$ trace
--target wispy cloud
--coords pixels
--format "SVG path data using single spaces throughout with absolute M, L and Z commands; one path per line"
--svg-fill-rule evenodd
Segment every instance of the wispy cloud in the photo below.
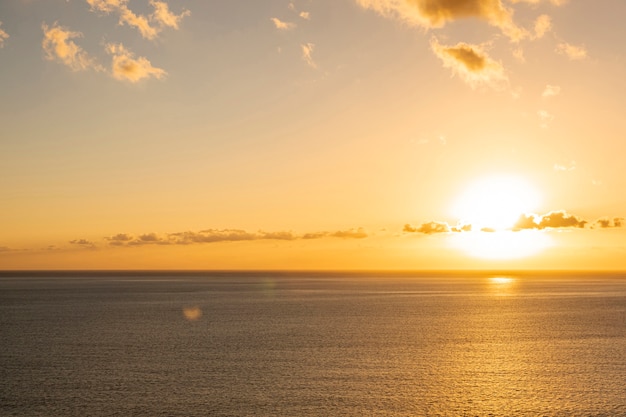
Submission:
M 549 124 L 552 120 L 554 120 L 555 116 L 545 110 L 539 110 L 537 113 L 541 123 L 540 126 L 543 128 L 548 128 Z
M 542 93 L 542 97 L 544 98 L 548 98 L 553 97 L 559 95 L 561 90 L 560 86 L 552 85 L 547 85 Z
M 312 57 L 313 49 L 314 51 L 315 45 L 312 43 L 307 43 L 305 44 L 301 44 L 302 55 L 302 59 L 310 66 L 313 68 L 317 68 L 317 64 L 315 62 Z
M 576 161 L 570 161 L 570 163 L 566 165 L 558 164 L 554 164 L 553 169 L 556 171 L 572 171 L 576 169 Z
M 89 69 L 102 70 L 102 67 L 79 46 L 71 39 L 83 37 L 80 32 L 74 32 L 64 27 L 60 26 L 55 22 L 52 27 L 48 27 L 45 23 L 41 24 L 44 35 L 42 46 L 47 60 L 55 60 L 62 63 L 75 71 L 85 70 Z
M 541 15 L 536 19 L 534 27 L 535 35 L 534 35 L 537 39 L 541 38 L 552 29 L 552 22 L 550 16 L 543 14 L 545 15 Z
M 155 0 L 151 0 L 150 3 L 155 10 L 151 16 L 151 20 L 155 21 L 162 27 L 169 27 L 175 29 L 179 29 L 179 25 L 181 21 L 184 17 L 188 16 L 192 13 L 188 10 L 185 10 L 177 15 L 171 12 L 167 3 L 160 1 Z
M 3 48 L 5 40 L 9 38 L 9 36 L 4 30 L 0 28 L 0 48 Z M 2 23 L 0 20 L 0 25 L 1 27 Z
M 290 30 L 295 28 L 296 24 L 294 23 L 281 21 L 280 19 L 273 17 L 269 19 L 273 22 L 273 23 L 277 30 Z
M 128 8 L 128 0 L 85 0 L 91 7 L 92 11 L 100 12 L 106 14 L 117 13 L 119 16 L 119 25 L 125 24 L 138 30 L 145 39 L 155 39 L 164 27 L 179 29 L 179 24 L 183 17 L 190 15 L 190 11 L 186 10 L 177 15 L 171 12 L 167 3 L 155 0 L 149 0 L 154 9 L 154 13 L 149 16 L 140 15 L 136 14 Z
M 303 11 L 299 13 L 299 17 L 306 20 L 310 20 L 310 13 L 308 12 Z
M 502 89 L 508 85 L 508 79 L 501 64 L 490 58 L 484 51 L 481 46 L 468 44 L 462 42 L 452 46 L 441 45 L 435 37 L 431 41 L 431 47 L 433 51 L 443 62 L 444 67 L 451 69 L 453 73 L 459 76 L 473 88 L 484 85 L 497 89 Z
M 528 32 L 514 23 L 512 10 L 505 7 L 501 0 L 355 0 L 359 5 L 365 8 L 374 10 L 386 17 L 394 17 L 425 28 L 441 28 L 448 22 L 469 18 L 477 18 L 485 21 L 489 24 L 498 28 L 513 41 L 518 41 L 528 36 Z
M 557 45 L 556 50 L 557 53 L 567 56 L 571 60 L 582 60 L 587 58 L 588 54 L 586 49 L 584 45 L 578 46 L 570 44 L 566 42 L 562 42 Z
M 146 78 L 154 77 L 160 80 L 168 74 L 162 69 L 153 67 L 149 60 L 143 57 L 135 58 L 133 53 L 128 50 L 121 44 L 106 44 L 106 50 L 112 57 L 112 65 L 111 69 L 113 77 L 119 80 L 128 81 L 134 83 Z

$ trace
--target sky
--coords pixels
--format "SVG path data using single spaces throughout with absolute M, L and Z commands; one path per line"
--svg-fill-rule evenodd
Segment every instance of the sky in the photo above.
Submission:
M 620 0 L 306 0 L 6 0 L 0 6 L 0 269 L 626 269 L 626 180 L 624 160 L 626 153 L 626 46 L 626 2 Z

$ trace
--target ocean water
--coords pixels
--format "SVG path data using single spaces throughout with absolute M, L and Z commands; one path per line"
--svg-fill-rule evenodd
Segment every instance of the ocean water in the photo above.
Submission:
M 626 274 L 549 274 L 535 273 L 496 275 L 487 273 L 381 274 L 248 272 L 244 273 L 5 273 L 0 274 L 0 416 L 626 416 Z

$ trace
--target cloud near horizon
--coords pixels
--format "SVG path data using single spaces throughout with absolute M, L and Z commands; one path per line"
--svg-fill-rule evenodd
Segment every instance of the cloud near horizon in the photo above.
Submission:
M 625 219 L 621 217 L 607 218 L 601 218 L 592 223 L 577 216 L 569 213 L 563 210 L 559 210 L 540 215 L 531 213 L 521 214 L 517 221 L 510 230 L 515 231 L 536 229 L 537 230 L 552 229 L 575 228 L 581 229 L 608 228 L 623 228 L 626 224 Z M 443 233 L 454 233 L 471 232 L 473 228 L 471 224 L 460 224 L 456 226 L 451 226 L 446 222 L 431 221 L 423 223 L 418 226 L 413 226 L 410 224 L 405 224 L 402 231 L 405 233 L 416 233 L 429 235 Z M 479 230 L 481 232 L 492 233 L 497 230 L 486 227 Z
M 154 245 L 185 245 L 224 242 L 252 241 L 265 240 L 280 240 L 284 241 L 305 240 L 328 238 L 353 239 L 363 239 L 369 237 L 368 233 L 362 228 L 340 230 L 332 232 L 327 231 L 298 234 L 291 231 L 265 232 L 266 231 L 250 232 L 240 229 L 209 229 L 196 232 L 191 231 L 163 234 L 149 233 L 136 236 L 124 233 L 117 234 L 106 238 L 110 246 L 131 246 Z
M 433 51 L 443 62 L 443 66 L 452 70 L 453 74 L 460 76 L 463 80 L 473 88 L 484 85 L 489 86 L 495 89 L 502 89 L 508 85 L 508 78 L 501 63 L 495 61 L 488 56 L 481 46 L 460 42 L 453 46 L 441 45 L 435 37 L 431 41 L 431 47 Z

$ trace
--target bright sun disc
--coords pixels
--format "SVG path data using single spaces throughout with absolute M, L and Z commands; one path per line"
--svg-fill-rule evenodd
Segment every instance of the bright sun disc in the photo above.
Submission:
M 474 230 L 485 228 L 496 230 L 511 229 L 521 214 L 533 211 L 539 203 L 538 193 L 528 183 L 519 177 L 499 175 L 486 178 L 472 184 L 459 198 L 453 208 L 453 213 L 461 222 L 471 224 Z

